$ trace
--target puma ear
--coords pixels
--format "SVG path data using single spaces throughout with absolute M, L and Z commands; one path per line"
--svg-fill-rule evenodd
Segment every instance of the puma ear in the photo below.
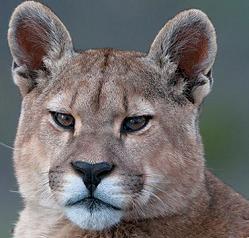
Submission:
M 156 62 L 157 65 L 163 69 L 166 64 L 170 62 L 175 64 L 177 68 L 177 72 L 180 72 L 187 82 L 188 86 L 191 85 L 192 89 L 187 90 L 192 92 L 193 102 L 201 103 L 202 99 L 209 93 L 211 87 L 210 72 L 215 59 L 217 49 L 215 29 L 207 16 L 202 11 L 193 9 L 191 10 L 184 11 L 175 16 L 172 20 L 168 21 L 158 34 L 151 46 L 148 57 Z M 204 87 L 201 89 L 198 87 Z M 195 92 L 192 90 L 198 90 Z
M 15 82 L 19 87 L 23 95 L 29 92 L 37 83 L 36 78 L 41 77 L 46 78 L 52 72 L 52 64 L 54 69 L 57 63 L 63 58 L 71 55 L 73 51 L 73 47 L 70 35 L 63 24 L 55 14 L 47 7 L 38 2 L 32 1 L 26 1 L 18 6 L 13 13 L 9 24 L 8 37 L 9 46 L 13 57 L 13 75 Z

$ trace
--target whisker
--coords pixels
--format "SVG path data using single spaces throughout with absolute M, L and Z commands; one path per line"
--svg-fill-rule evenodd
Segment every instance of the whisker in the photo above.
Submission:
M 131 203 L 132 207 L 133 208 L 135 213 L 139 216 L 140 215 L 144 216 L 145 215 L 143 211 L 143 208 L 142 208 L 140 203 L 135 199 L 134 200 L 134 196 L 133 195 L 135 194 L 129 195 L 131 194 L 126 194 L 126 196 L 130 198 Z
M 143 191 L 148 193 L 150 195 L 157 199 L 159 202 L 160 200 L 160 202 L 164 207 L 165 208 L 167 209 L 166 204 L 162 201 L 160 197 L 159 197 L 155 194 L 152 192 L 145 189 Z
M 49 184 L 49 180 L 44 183 L 40 185 L 43 186 L 41 187 L 48 185 Z
M 145 177 L 151 177 L 164 178 L 164 176 L 163 175 L 153 174 L 144 174 Z
M 5 148 L 10 149 L 14 151 L 14 150 L 18 150 L 13 147 L 2 142 L 0 142 L 0 145 L 4 147 Z
M 16 193 L 20 194 L 20 192 L 16 190 L 10 190 L 8 191 L 12 193 Z
M 147 184 L 144 186 L 148 186 L 154 188 L 163 193 L 167 194 L 168 193 L 160 188 L 158 188 L 158 187 L 151 184 Z
M 39 174 L 49 174 L 49 171 L 45 171 L 43 172 L 39 172 Z

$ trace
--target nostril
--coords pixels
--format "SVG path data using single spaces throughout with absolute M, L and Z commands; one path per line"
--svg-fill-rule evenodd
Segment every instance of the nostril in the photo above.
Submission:
M 104 162 L 96 164 L 95 164 L 94 168 L 93 168 L 95 176 L 100 179 L 101 179 L 105 176 L 111 173 L 114 168 L 114 165 L 110 163 Z
M 87 165 L 87 163 L 80 161 L 73 161 L 75 162 L 71 162 L 71 164 L 74 170 L 81 175 L 83 175 L 88 171 L 86 170 L 90 170 L 90 166 Z

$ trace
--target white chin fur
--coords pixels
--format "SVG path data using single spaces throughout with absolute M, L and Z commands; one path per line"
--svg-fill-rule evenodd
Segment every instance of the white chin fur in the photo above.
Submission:
M 71 207 L 65 208 L 65 214 L 68 219 L 73 223 L 77 225 L 81 228 L 87 230 L 100 230 L 107 229 L 111 227 L 120 222 L 122 215 L 122 211 L 115 210 L 111 208 L 100 208 L 90 212 L 88 208 L 86 208 L 83 206 L 74 206 L 76 207 Z

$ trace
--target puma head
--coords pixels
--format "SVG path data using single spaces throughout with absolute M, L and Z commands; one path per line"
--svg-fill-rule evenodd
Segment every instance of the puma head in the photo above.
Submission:
M 25 1 L 16 8 L 10 20 L 8 35 L 9 46 L 13 59 L 12 73 L 14 81 L 19 88 L 23 98 L 14 154 L 15 169 L 21 193 L 26 203 L 59 211 L 66 218 L 83 229 L 94 230 L 108 229 L 123 220 L 144 219 L 177 214 L 184 211 L 193 198 L 200 193 L 204 180 L 204 169 L 203 148 L 198 127 L 199 109 L 204 99 L 210 91 L 212 84 L 211 70 L 216 56 L 216 41 L 215 30 L 207 16 L 199 10 L 189 10 L 181 12 L 166 23 L 156 37 L 147 53 L 123 51 L 112 49 L 93 49 L 80 52 L 74 50 L 72 40 L 66 28 L 57 16 L 47 7 L 36 1 Z

